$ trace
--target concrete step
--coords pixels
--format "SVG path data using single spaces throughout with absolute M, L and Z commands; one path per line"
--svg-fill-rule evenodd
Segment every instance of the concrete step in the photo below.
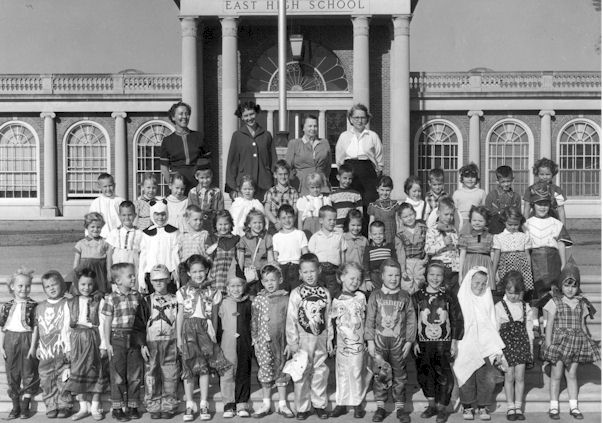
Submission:
M 601 371 L 599 367 L 591 364 L 580 365 L 578 370 L 579 394 L 580 407 L 583 412 L 597 412 L 601 410 Z M 549 405 L 549 376 L 538 365 L 526 372 L 526 401 L 525 412 L 547 412 Z M 419 387 L 416 381 L 416 368 L 412 359 L 408 362 L 407 409 L 421 412 L 427 405 L 427 401 Z M 219 379 L 213 376 L 210 380 L 210 406 L 218 412 L 223 410 L 223 404 L 219 388 Z M 257 370 L 254 365 L 252 371 L 251 402 L 255 408 L 260 408 L 262 401 L 262 393 L 255 377 Z M 335 405 L 335 382 L 334 359 L 330 358 L 327 362 L 330 370 L 328 388 L 328 394 L 331 407 Z M 502 383 L 497 386 L 495 393 L 496 401 L 491 409 L 503 414 L 506 410 L 506 402 Z M 0 412 L 8 412 L 11 407 L 10 401 L 4 390 L 0 395 Z M 368 391 L 366 398 L 366 411 L 374 411 L 376 407 L 372 390 Z M 450 409 L 455 411 L 458 406 L 458 390 L 455 386 L 452 398 Z M 45 412 L 45 407 L 41 399 L 41 393 L 34 398 L 36 405 L 37 412 Z M 568 397 L 566 385 L 562 383 L 560 400 L 567 405 Z M 294 399 L 292 385 L 288 386 L 288 399 L 292 408 Z M 103 396 L 104 409 L 109 410 L 110 406 L 108 393 Z M 7 386 L 4 371 L 0 375 L 0 384 Z M 272 398 L 274 402 L 279 400 L 275 391 Z M 184 398 L 182 389 L 180 385 L 179 398 Z M 184 406 L 181 402 L 180 411 L 184 411 Z

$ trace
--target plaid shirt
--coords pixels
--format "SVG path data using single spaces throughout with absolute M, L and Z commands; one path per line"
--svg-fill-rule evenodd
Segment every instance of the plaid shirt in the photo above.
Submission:
M 295 208 L 299 195 L 298 191 L 294 188 L 290 186 L 283 188 L 277 184 L 269 189 L 265 194 L 264 201 L 264 205 L 268 205 L 271 212 L 277 218 L 278 209 L 284 204 L 289 204 Z
M 224 209 L 224 198 L 222 193 L 219 188 L 215 187 L 205 189 L 197 186 L 191 189 L 188 195 L 189 205 L 196 205 L 203 210 L 210 210 L 215 211 Z
M 412 258 L 423 259 L 425 256 L 425 249 L 427 226 L 421 222 L 416 222 L 414 231 L 410 231 L 407 227 L 403 226 L 401 231 L 396 236 L 401 240 L 404 250 L 406 258 Z
M 195 254 L 205 255 L 205 244 L 209 234 L 207 231 L 203 230 L 197 232 L 187 229 L 185 231 L 180 233 L 178 237 L 178 253 L 180 261 L 182 262 L 186 260 L 191 256 Z
M 106 316 L 112 318 L 112 330 L 129 330 L 134 329 L 134 323 L 138 310 L 140 304 L 142 300 L 142 296 L 138 291 L 132 290 L 126 294 L 121 293 L 119 289 L 106 295 L 104 304 L 101 313 Z
M 433 191 L 429 190 L 425 195 L 425 202 L 430 205 L 430 210 L 435 210 L 438 206 L 438 200 L 443 197 L 448 196 L 447 192 L 442 191 L 439 195 L 434 193 Z

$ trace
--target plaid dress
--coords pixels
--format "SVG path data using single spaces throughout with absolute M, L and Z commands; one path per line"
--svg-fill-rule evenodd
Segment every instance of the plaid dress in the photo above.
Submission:
M 589 363 L 601 360 L 599 348 L 593 339 L 588 336 L 582 329 L 582 320 L 584 317 L 584 311 L 585 303 L 584 299 L 580 298 L 577 306 L 573 309 L 563 301 L 562 297 L 555 297 L 551 299 L 556 307 L 556 313 L 553 323 L 553 329 L 552 342 L 542 352 L 543 360 L 548 361 L 554 364 L 561 360 L 566 367 L 573 363 Z
M 226 283 L 229 278 L 235 276 L 236 265 L 236 248 L 240 238 L 238 235 L 230 235 L 232 236 L 219 237 L 208 243 L 208 246 L 213 244 L 213 242 L 217 242 L 217 247 L 210 257 L 213 261 L 213 265 L 209 277 L 213 282 L 212 288 L 225 293 L 226 291 Z

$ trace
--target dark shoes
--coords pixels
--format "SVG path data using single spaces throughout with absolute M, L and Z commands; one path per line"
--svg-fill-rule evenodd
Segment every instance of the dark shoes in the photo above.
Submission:
M 130 417 L 120 408 L 121 409 L 114 409 L 112 412 L 112 418 L 115 420 L 122 422 L 126 422 L 130 421 Z
M 134 419 L 136 420 L 141 418 L 142 416 L 138 409 L 139 408 L 130 408 L 127 415 L 130 419 Z
M 46 412 L 46 417 L 50 419 L 52 419 L 57 418 L 58 412 L 59 411 L 55 409 Z
M 429 406 L 421 413 L 420 417 L 426 419 L 432 418 L 434 416 L 439 412 L 435 406 Z
M 162 414 L 160 415 L 161 419 L 172 419 L 175 415 L 175 413 L 170 411 L 165 411 L 160 413 Z
M 32 416 L 31 415 L 30 406 L 30 398 L 24 398 L 20 408 L 20 413 L 19 417 L 22 419 L 27 419 Z
M 380 407 L 378 407 L 373 416 L 372 421 L 373 422 L 377 422 L 375 423 L 381 422 L 385 419 L 386 415 L 386 411 L 384 408 Z
M 346 406 L 338 405 L 331 411 L 331 412 L 330 416 L 333 418 L 337 418 L 346 414 L 347 414 L 348 411 Z
M 396 412 L 396 415 L 398 419 L 401 423 L 409 423 L 411 422 L 410 413 L 406 412 L 403 408 L 399 408 Z
M 21 414 L 20 406 L 17 407 L 13 406 L 13 407 L 9 413 L 7 420 L 11 420 L 19 418 L 19 417 Z
M 311 413 L 310 411 L 305 411 L 307 412 L 298 412 L 296 418 L 296 419 L 301 421 L 305 420 L 309 417 Z
M 366 413 L 364 409 L 361 405 L 359 405 L 354 407 L 354 418 L 360 419 L 364 417 Z
M 70 416 L 70 410 L 66 409 L 59 409 L 56 417 L 60 419 L 64 419 Z
M 315 412 L 318 418 L 321 419 L 328 419 L 329 417 L 329 413 L 325 410 L 327 409 L 319 408 L 315 408 Z
M 448 412 L 446 411 L 446 407 L 441 407 L 443 408 L 439 408 L 436 417 L 436 423 L 444 423 L 447 421 L 448 417 Z
M 160 419 L 162 418 L 161 413 L 162 412 L 151 412 L 150 414 L 150 418 L 153 419 Z

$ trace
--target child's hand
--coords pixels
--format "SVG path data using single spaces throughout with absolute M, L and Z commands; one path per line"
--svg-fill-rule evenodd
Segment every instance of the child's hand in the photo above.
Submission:
M 101 349 L 100 352 L 101 358 L 107 358 L 108 356 L 107 350 L 105 349 Z
M 413 353 L 414 351 L 415 356 L 418 356 L 419 355 L 421 350 L 420 351 L 420 347 L 418 343 L 415 343 L 413 349 Z
M 107 344 L 106 349 L 107 355 L 110 360 L 111 360 L 114 354 L 112 346 L 113 345 Z
M 371 357 L 375 358 L 375 346 L 374 341 L 368 341 L 368 352 Z
M 284 350 L 283 353 L 285 357 L 289 357 L 291 355 L 290 350 L 288 345 L 287 345 Z
M 456 357 L 458 352 L 458 348 L 457 341 L 455 340 L 453 340 L 451 344 L 450 353 L 451 358 L 455 358 Z
M 402 352 L 402 358 L 405 359 L 407 357 L 411 350 L 412 344 L 411 342 L 406 342 L 403 347 Z
M 150 358 L 150 354 L 147 346 L 143 345 L 142 347 L 141 345 L 141 353 L 142 357 L 145 362 L 148 362 Z
M 365 283 L 366 290 L 369 292 L 371 292 L 374 288 L 374 284 L 369 280 L 368 279 Z
M 212 255 L 217 248 L 219 244 L 215 243 L 211 245 L 206 249 L 206 254 L 208 255 Z
M 27 356 L 27 358 L 37 358 L 36 355 L 36 348 L 32 345 L 29 350 Z

